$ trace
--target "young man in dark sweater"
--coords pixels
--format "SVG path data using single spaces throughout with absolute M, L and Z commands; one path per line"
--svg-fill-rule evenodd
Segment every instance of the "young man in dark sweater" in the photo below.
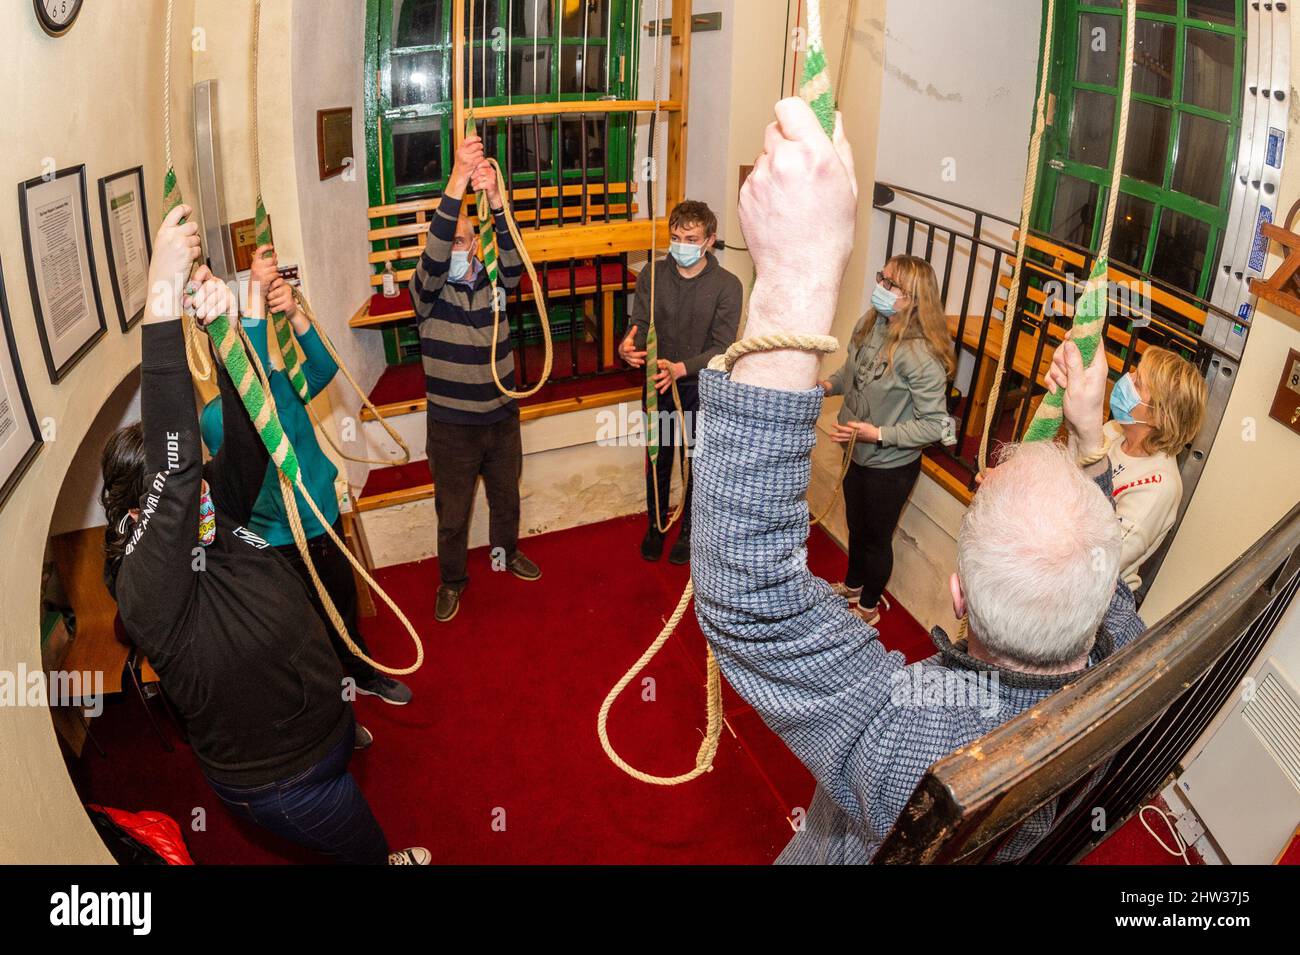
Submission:
M 743 296 L 740 280 L 720 266 L 711 250 L 716 242 L 717 218 L 704 202 L 684 201 L 670 212 L 670 254 L 655 263 L 655 324 L 658 347 L 658 370 L 653 382 L 659 394 L 660 452 L 655 463 L 646 458 L 647 506 L 649 525 L 640 550 L 645 560 L 657 561 L 662 554 L 666 536 L 659 529 L 669 520 L 671 483 L 678 446 L 687 455 L 692 444 L 694 414 L 698 409 L 698 374 L 714 356 L 721 354 L 736 340 Z M 618 351 L 632 367 L 644 367 L 650 311 L 650 271 L 647 267 L 638 276 L 632 324 Z M 688 476 L 684 489 L 680 533 L 669 555 L 670 563 L 683 564 L 690 560 L 691 503 L 692 483 Z M 675 380 L 682 405 L 674 404 L 671 387 Z M 679 410 L 686 422 L 686 434 L 682 433 Z
M 185 722 L 191 746 L 211 787 L 233 812 L 291 840 L 350 863 L 428 863 L 429 852 L 415 848 L 393 854 L 347 767 L 357 738 L 351 707 L 342 699 L 342 669 L 301 580 L 275 548 L 247 528 L 268 466 L 268 455 L 226 371 L 215 359 L 223 401 L 229 410 L 222 450 L 203 464 L 198 421 L 175 290 L 199 254 L 197 225 L 179 222 L 190 210 L 180 205 L 169 214 L 158 234 L 148 282 L 153 295 L 142 328 L 141 423 L 115 432 L 104 449 L 105 577 L 129 636 L 148 657 Z M 234 294 L 203 265 L 195 273 L 185 297 L 202 326 L 223 314 L 238 322 Z
M 518 550 L 522 456 L 518 405 L 495 384 L 492 363 L 504 389 L 515 388 L 514 360 L 503 296 L 518 286 L 524 268 L 507 226 L 497 182 L 478 136 L 468 136 L 457 149 L 455 162 L 410 287 L 419 332 L 427 398 L 427 455 L 434 484 L 440 576 L 434 618 L 445 623 L 458 613 L 460 596 L 468 584 L 467 555 L 470 520 L 478 478 L 482 475 L 490 514 L 489 541 L 494 564 L 525 580 L 537 580 L 542 572 Z M 496 341 L 492 340 L 493 321 L 492 288 L 484 266 L 474 254 L 478 246 L 474 224 L 460 210 L 466 189 L 485 192 L 493 213 L 499 265 L 498 295 L 501 315 Z

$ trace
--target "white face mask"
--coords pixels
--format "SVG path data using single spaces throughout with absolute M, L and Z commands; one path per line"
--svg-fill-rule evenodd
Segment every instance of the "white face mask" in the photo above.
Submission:
M 468 250 L 453 250 L 451 256 L 449 267 L 449 278 L 454 281 L 462 280 L 470 269 L 470 255 Z

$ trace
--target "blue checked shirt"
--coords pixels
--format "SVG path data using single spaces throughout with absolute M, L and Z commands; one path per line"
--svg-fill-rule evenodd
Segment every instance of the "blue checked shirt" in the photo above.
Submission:
M 692 461 L 695 480 L 692 562 L 698 620 L 727 679 L 813 774 L 818 785 L 798 831 L 777 860 L 781 863 L 869 863 L 930 765 L 1045 698 L 1078 674 L 1049 677 L 1015 673 L 972 659 L 936 630 L 940 653 L 909 667 L 899 652 L 887 652 L 871 628 L 807 566 L 808 511 L 805 498 L 823 391 L 785 392 L 735 383 L 719 371 L 700 374 L 699 442 Z M 1128 588 L 1119 581 L 1089 665 L 1135 639 L 1145 629 Z M 1022 824 L 998 853 L 999 860 L 1022 856 L 1049 831 L 1057 808 L 1050 803 Z M 1109 471 L 1097 481 L 1109 501 Z

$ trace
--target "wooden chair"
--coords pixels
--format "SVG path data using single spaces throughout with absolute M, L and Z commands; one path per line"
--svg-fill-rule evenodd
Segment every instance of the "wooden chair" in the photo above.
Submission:
M 160 687 L 160 678 L 146 658 L 127 642 L 125 632 L 121 627 L 116 604 L 103 582 L 103 547 L 104 529 L 102 525 L 50 537 L 50 545 L 62 586 L 76 616 L 75 636 L 62 662 L 62 669 L 71 672 L 102 672 L 105 696 L 122 693 L 127 678 L 137 694 L 164 749 L 170 752 L 173 748 L 154 716 L 146 687 Z M 164 697 L 159 694 L 168 713 L 175 720 Z M 96 748 L 103 754 L 103 749 L 91 735 Z

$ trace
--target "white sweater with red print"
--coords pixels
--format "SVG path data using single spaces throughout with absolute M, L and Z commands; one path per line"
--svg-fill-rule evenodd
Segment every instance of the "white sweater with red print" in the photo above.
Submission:
M 1182 493 L 1181 478 L 1176 458 L 1163 452 L 1143 457 L 1128 455 L 1123 449 L 1123 428 L 1113 420 L 1105 425 L 1107 436 L 1114 441 L 1109 452 L 1113 481 L 1113 498 L 1121 525 L 1122 543 L 1121 576 L 1134 591 L 1142 584 L 1138 569 L 1157 549 L 1175 522 Z

